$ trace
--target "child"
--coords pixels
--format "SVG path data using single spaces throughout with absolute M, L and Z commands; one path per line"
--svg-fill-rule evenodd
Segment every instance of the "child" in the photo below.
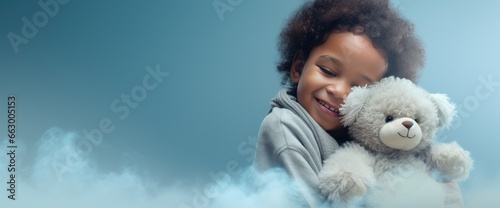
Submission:
M 324 161 L 343 143 L 348 140 L 347 130 L 340 123 L 339 108 L 350 91 L 352 86 L 362 86 L 371 84 L 385 77 L 393 75 L 406 78 L 415 82 L 424 63 L 424 51 L 419 41 L 414 34 L 413 25 L 402 17 L 397 11 L 390 7 L 388 0 L 316 0 L 305 3 L 290 20 L 280 35 L 279 50 L 281 54 L 281 61 L 276 68 L 282 75 L 282 84 L 290 84 L 289 88 L 282 89 L 272 101 L 272 108 L 261 125 L 254 164 L 255 169 L 262 171 L 277 167 L 282 168 L 293 178 L 306 184 L 307 190 L 301 190 L 309 207 L 317 207 L 321 202 L 316 199 L 319 194 L 317 175 L 322 167 Z M 462 207 L 460 193 L 455 183 L 450 185 L 451 194 L 446 203 L 450 206 Z

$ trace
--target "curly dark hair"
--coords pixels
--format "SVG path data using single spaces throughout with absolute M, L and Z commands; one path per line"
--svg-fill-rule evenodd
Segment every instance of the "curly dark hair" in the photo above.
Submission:
M 279 51 L 281 55 L 281 59 L 277 66 L 278 71 L 282 74 L 282 84 L 292 84 L 290 78 L 290 70 L 295 54 L 300 51 L 305 59 L 309 56 L 311 50 L 325 42 L 329 34 L 336 31 L 350 31 L 356 34 L 365 34 L 372 40 L 374 47 L 382 51 L 386 56 L 388 63 L 388 70 L 385 76 L 390 76 L 392 75 L 409 79 L 416 83 L 419 76 L 419 72 L 424 65 L 425 53 L 418 38 L 414 35 L 414 27 L 412 23 L 402 17 L 400 13 L 390 5 L 388 0 L 315 0 L 306 2 L 303 6 L 298 9 L 288 22 L 286 26 L 282 31 L 279 38 Z

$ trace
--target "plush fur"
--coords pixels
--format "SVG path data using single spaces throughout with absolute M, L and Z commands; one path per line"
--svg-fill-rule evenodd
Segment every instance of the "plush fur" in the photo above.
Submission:
M 362 87 L 354 87 L 341 109 L 342 123 L 349 128 L 349 134 L 353 140 L 337 151 L 325 161 L 323 168 L 319 174 L 321 192 L 331 201 L 340 204 L 348 204 L 361 197 L 364 206 L 373 207 L 441 207 L 444 202 L 444 194 L 441 186 L 430 175 L 439 175 L 441 180 L 452 181 L 459 181 L 467 178 L 473 163 L 468 152 L 463 149 L 455 142 L 447 144 L 435 142 L 434 138 L 437 131 L 450 125 L 452 119 L 455 115 L 455 105 L 449 102 L 446 95 L 429 93 L 408 80 L 394 77 L 388 77 L 373 85 Z

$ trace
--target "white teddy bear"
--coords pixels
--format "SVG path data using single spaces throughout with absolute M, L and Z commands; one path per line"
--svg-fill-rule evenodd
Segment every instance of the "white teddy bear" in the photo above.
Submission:
M 472 167 L 473 162 L 468 153 L 455 142 L 447 144 L 434 141 L 435 134 L 438 130 L 449 126 L 455 113 L 455 106 L 448 101 L 448 96 L 441 94 L 430 94 L 410 81 L 402 78 L 389 77 L 383 79 L 378 83 L 365 87 L 355 87 L 346 99 L 340 110 L 343 124 L 349 127 L 349 134 L 352 140 L 328 158 L 319 174 L 320 190 L 329 200 L 339 205 L 358 203 L 358 206 L 377 207 L 442 207 L 444 200 L 444 191 L 441 185 L 435 180 L 437 175 L 441 180 L 452 181 L 460 181 L 467 178 Z

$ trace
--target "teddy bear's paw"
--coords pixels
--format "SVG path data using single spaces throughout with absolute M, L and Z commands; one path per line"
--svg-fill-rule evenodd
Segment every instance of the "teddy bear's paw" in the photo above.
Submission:
M 458 181 L 463 180 L 467 178 L 472 167 L 473 162 L 470 157 L 470 153 L 462 148 L 455 142 L 449 144 L 445 144 L 440 148 L 441 150 L 434 155 L 434 159 L 436 162 L 437 168 L 442 172 L 442 176 L 447 180 Z
M 364 196 L 368 190 L 375 182 L 375 178 L 363 178 L 349 172 L 344 172 L 328 177 L 320 177 L 320 189 L 322 194 L 327 197 L 329 201 L 340 203 L 346 203 L 350 202 L 354 198 L 360 196 Z

